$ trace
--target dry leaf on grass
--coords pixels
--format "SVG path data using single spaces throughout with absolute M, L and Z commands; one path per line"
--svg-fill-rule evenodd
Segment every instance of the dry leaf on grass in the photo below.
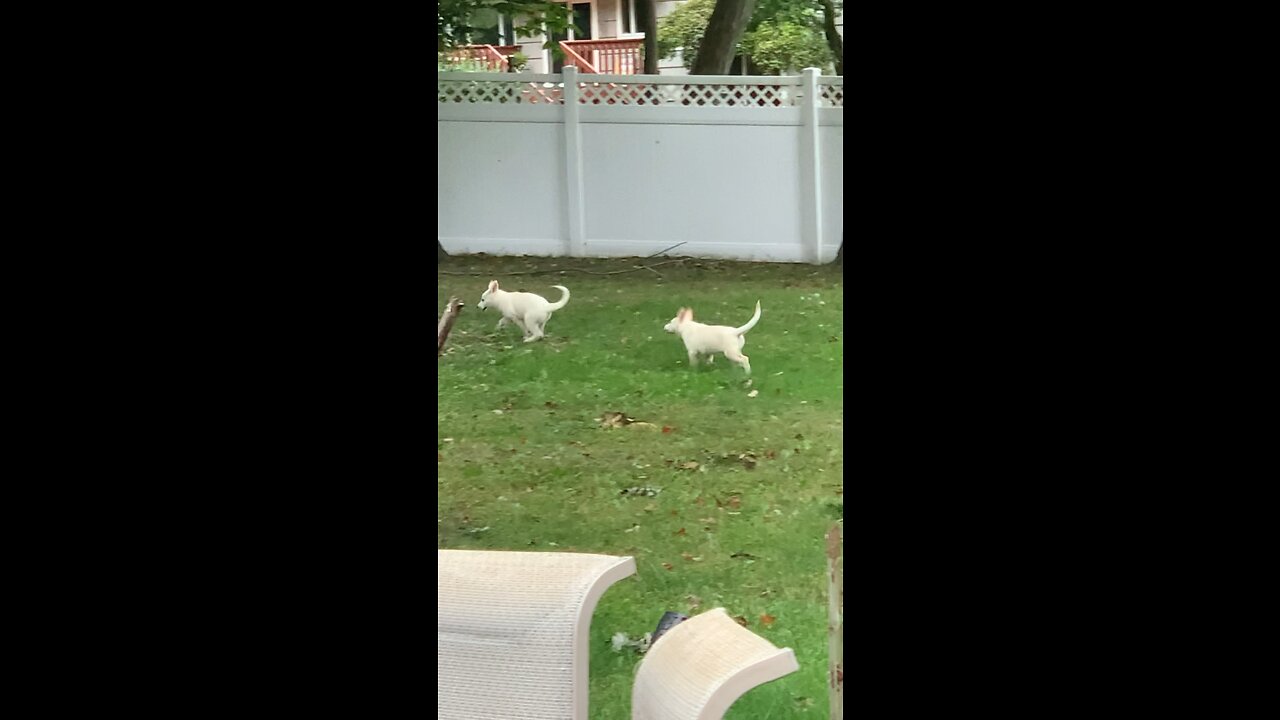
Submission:
M 760 615 L 760 620 L 763 625 L 767 627 L 771 626 L 776 619 L 776 617 L 765 613 Z

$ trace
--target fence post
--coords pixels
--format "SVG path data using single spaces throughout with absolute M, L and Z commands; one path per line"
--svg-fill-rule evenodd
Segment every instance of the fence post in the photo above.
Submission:
M 578 79 L 578 69 L 573 66 L 565 66 L 562 71 L 566 162 L 566 195 L 568 242 L 567 255 L 571 257 L 582 257 L 586 255 L 585 240 L 584 196 L 582 158 Z
M 821 165 L 818 117 L 820 102 L 817 80 L 820 70 L 806 67 L 803 71 L 801 90 L 801 114 L 802 118 L 800 148 L 801 194 L 801 235 L 808 259 L 815 264 L 821 263 L 822 245 L 822 217 Z

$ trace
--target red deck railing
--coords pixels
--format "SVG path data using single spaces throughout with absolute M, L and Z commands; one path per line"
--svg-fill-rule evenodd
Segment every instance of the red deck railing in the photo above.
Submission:
M 566 54 L 565 66 L 576 66 L 583 72 L 597 74 L 639 74 L 643 72 L 643 55 L 642 51 L 644 38 L 631 38 L 561 41 L 560 45 Z
M 505 72 L 508 68 L 508 57 L 520 50 L 520 45 L 503 45 L 497 46 L 485 44 L 462 46 L 450 53 L 450 57 L 455 60 L 472 60 L 479 61 L 487 65 L 490 70 L 497 72 Z

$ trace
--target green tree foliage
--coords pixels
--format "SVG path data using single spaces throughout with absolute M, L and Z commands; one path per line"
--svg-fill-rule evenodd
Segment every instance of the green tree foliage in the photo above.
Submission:
M 737 53 L 746 57 L 749 71 L 754 74 L 778 74 L 799 70 L 805 67 L 818 67 L 829 73 L 834 63 L 834 56 L 824 29 L 825 14 L 824 5 L 830 5 L 834 10 L 843 6 L 842 2 L 827 3 L 822 0 L 759 0 L 745 33 L 737 46 Z M 659 22 L 658 51 L 662 57 L 671 57 L 679 47 L 684 49 L 682 60 L 685 67 L 692 70 L 716 0 L 689 0 Z
M 807 67 L 816 67 L 828 71 L 832 63 L 832 54 L 821 31 L 806 25 L 784 21 L 763 23 L 755 30 L 745 35 L 740 46 L 760 74 L 771 75 L 796 72 Z
M 514 17 L 515 21 L 514 30 L 519 37 L 533 37 L 542 34 L 545 27 L 548 32 L 565 31 L 571 24 L 565 4 L 546 0 L 439 0 L 438 19 L 438 52 L 443 53 L 458 46 L 470 44 L 474 35 L 497 25 L 500 16 Z M 553 44 L 549 41 L 543 45 L 549 47 Z
M 659 21 L 657 48 L 660 57 L 672 57 L 679 48 L 684 48 L 683 63 L 686 69 L 692 68 L 702 38 L 705 32 L 715 5 L 715 0 L 690 0 Z

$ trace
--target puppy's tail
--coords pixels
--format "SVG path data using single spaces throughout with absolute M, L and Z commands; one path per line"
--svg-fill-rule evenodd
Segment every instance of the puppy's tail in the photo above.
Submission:
M 743 326 L 736 329 L 736 334 L 740 335 L 744 334 L 753 328 L 757 323 L 761 316 L 761 309 L 760 302 L 757 301 L 753 317 Z
M 556 285 L 554 287 L 560 289 L 563 293 L 562 297 L 557 303 L 552 303 L 548 306 L 548 310 L 553 311 L 563 308 L 567 303 L 570 297 L 570 293 L 567 287 Z

